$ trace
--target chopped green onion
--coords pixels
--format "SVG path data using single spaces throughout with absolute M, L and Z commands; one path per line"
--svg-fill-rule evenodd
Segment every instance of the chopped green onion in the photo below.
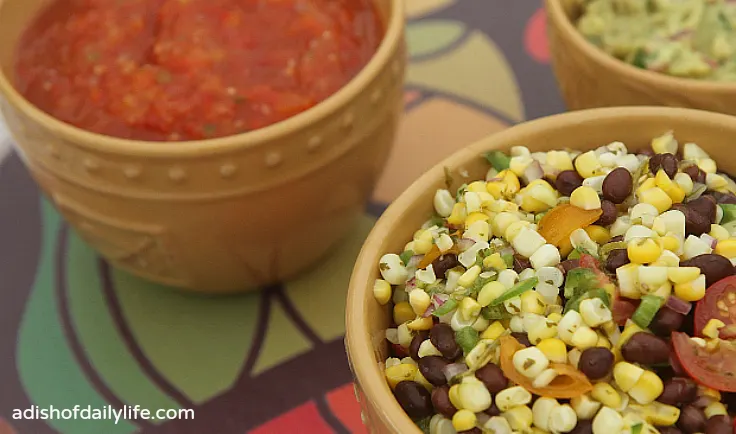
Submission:
M 474 282 L 472 286 L 465 291 L 465 296 L 476 297 L 484 285 L 492 280 L 495 280 L 496 276 L 489 278 L 477 278 Z
M 463 350 L 465 354 L 469 353 L 475 346 L 479 340 L 479 335 L 478 331 L 469 326 L 468 326 L 456 331 L 455 338 L 457 343 Z
M 646 69 L 647 67 L 647 56 L 648 58 L 646 51 L 643 49 L 639 48 L 635 53 L 631 63 L 635 66 L 639 68 Z
M 510 168 L 510 158 L 504 153 L 500 151 L 491 151 L 487 153 L 486 152 L 485 157 L 488 161 L 493 167 L 495 169 L 500 172 L 501 171 Z
M 505 263 L 508 268 L 512 268 L 514 263 L 514 256 L 511 254 L 505 254 L 501 256 Z
M 565 283 L 564 296 L 568 299 L 575 298 L 582 294 L 598 287 L 598 280 L 595 274 L 591 269 L 585 268 L 576 268 L 567 272 L 565 279 Z
M 455 299 L 451 298 L 446 301 L 440 306 L 431 313 L 435 316 L 440 317 L 447 314 L 451 312 L 457 308 L 458 303 Z
M 504 302 L 518 296 L 527 291 L 533 288 L 538 282 L 538 277 L 533 277 L 520 282 L 519 282 L 492 302 L 491 301 L 491 306 L 499 306 Z
M 463 196 L 464 194 L 467 190 L 467 184 L 462 184 L 458 189 L 456 193 L 456 201 L 459 202 L 463 199 Z
M 720 224 L 722 225 L 736 220 L 736 204 L 719 204 L 723 212 L 723 216 Z
M 641 303 L 632 316 L 632 321 L 638 326 L 642 328 L 648 328 L 648 327 L 658 311 L 664 303 L 664 299 L 661 297 L 653 295 L 644 295 L 641 299 Z
M 499 320 L 511 318 L 511 314 L 507 311 L 503 305 L 499 305 L 497 306 L 489 306 L 485 307 L 481 310 L 481 314 L 485 319 L 489 320 Z
M 408 263 L 412 256 L 414 256 L 414 252 L 411 250 L 406 250 L 399 255 L 404 265 L 408 265 Z
M 642 425 L 643 424 L 639 423 L 634 425 L 631 427 L 631 434 L 640 434 L 642 429 Z

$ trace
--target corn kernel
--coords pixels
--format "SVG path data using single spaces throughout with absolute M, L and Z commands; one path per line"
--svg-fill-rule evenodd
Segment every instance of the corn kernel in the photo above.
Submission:
M 628 242 L 627 247 L 627 251 L 629 259 L 632 263 L 641 264 L 651 263 L 657 260 L 662 253 L 662 249 L 659 244 L 650 238 L 635 238 Z
M 477 265 L 474 265 L 463 273 L 458 280 L 458 285 L 467 288 L 471 286 L 475 281 L 478 277 L 481 271 L 481 267 Z
M 701 274 L 695 280 L 688 282 L 676 284 L 674 288 L 675 295 L 683 300 L 693 302 L 698 301 L 704 297 L 706 291 L 705 280 L 705 276 Z
M 727 240 L 731 236 L 727 229 L 722 226 L 718 224 L 711 224 L 711 229 L 709 235 L 719 241 Z
M 500 391 L 495 398 L 496 404 L 500 411 L 504 412 L 516 406 L 525 405 L 531 402 L 532 396 L 530 392 L 520 386 L 513 386 Z
M 609 339 L 604 336 L 600 334 L 598 340 L 596 344 L 596 347 L 600 347 L 610 349 L 612 348 L 612 345 Z
M 598 340 L 598 334 L 589 327 L 583 325 L 578 328 L 573 334 L 571 340 L 571 344 L 582 351 L 589 348 L 595 347 Z
M 501 283 L 497 281 L 492 281 L 485 284 L 480 291 L 478 295 L 477 300 L 480 305 L 484 307 L 490 305 L 495 299 L 499 297 L 506 292 L 507 288 Z
M 655 177 L 655 182 L 656 186 L 661 188 L 664 189 L 671 186 L 673 182 L 666 173 L 663 169 L 659 169 L 656 174 Z
M 701 396 L 705 396 L 713 398 L 713 400 L 717 401 L 721 401 L 722 397 L 721 393 L 717 390 L 703 386 L 699 386 L 698 389 L 698 395 Z
M 402 302 L 394 305 L 393 314 L 393 319 L 396 324 L 402 324 L 409 321 L 413 320 L 416 316 L 414 312 L 412 307 L 409 302 Z
M 453 225 L 462 225 L 466 219 L 467 215 L 466 207 L 464 203 L 459 202 L 454 205 L 451 213 L 449 217 L 447 217 L 447 222 Z
M 452 422 L 453 426 L 457 432 L 467 431 L 475 428 L 477 420 L 476 415 L 471 411 L 463 409 L 464 410 L 459 410 L 453 415 Z
M 667 276 L 674 284 L 689 282 L 695 280 L 700 274 L 700 269 L 696 267 L 672 267 L 667 269 Z
M 455 200 L 451 193 L 446 189 L 438 189 L 435 193 L 434 199 L 433 201 L 435 210 L 439 216 L 446 218 L 451 215 L 453 208 L 455 204 Z
M 559 403 L 556 399 L 547 397 L 539 397 L 534 403 L 532 407 L 533 419 L 533 424 L 537 427 L 545 431 L 549 431 L 549 422 L 552 411 L 561 405 Z
M 658 397 L 660 396 L 663 390 L 663 381 L 654 372 L 648 371 L 644 371 L 634 386 L 628 390 L 628 395 L 640 404 L 648 404 L 654 401 Z
M 417 353 L 420 358 L 430 356 L 442 356 L 442 354 L 432 343 L 430 339 L 425 339 L 420 345 Z
M 581 315 L 577 311 L 571 310 L 565 314 L 558 324 L 558 334 L 561 340 L 567 344 L 572 345 L 572 339 L 574 334 L 577 330 L 581 326 L 583 321 Z
M 521 405 L 512 408 L 501 414 L 501 416 L 508 421 L 511 428 L 516 431 L 525 431 L 531 427 L 533 420 L 533 414 L 531 409 L 525 405 Z
M 637 188 L 636 193 L 639 194 L 642 192 L 646 191 L 655 187 L 656 187 L 656 183 L 655 178 L 648 178 Z
M 668 235 L 661 238 L 662 245 L 663 249 L 673 252 L 677 252 L 679 249 L 681 244 L 678 238 Z
M 585 186 L 580 186 L 571 193 L 570 200 L 570 204 L 579 208 L 586 210 L 593 210 L 601 208 L 601 202 L 599 196 L 593 188 Z
M 502 237 L 505 233 L 506 230 L 511 224 L 520 220 L 517 214 L 509 212 L 499 212 L 494 218 L 491 224 L 491 227 L 495 236 L 498 237 Z
M 665 212 L 672 206 L 673 202 L 671 198 L 659 187 L 653 187 L 653 188 L 642 191 L 638 194 L 640 202 L 650 204 L 654 206 L 661 213 Z
M 600 408 L 602 404 L 599 402 L 592 399 L 589 394 L 584 394 L 572 398 L 570 403 L 577 416 L 579 420 L 587 420 L 592 419 Z
M 462 409 L 469 410 L 476 413 L 486 410 L 491 406 L 492 400 L 490 393 L 484 384 L 480 382 L 462 382 L 459 386 L 457 393 L 459 399 L 462 404 Z
M 458 409 L 462 409 L 463 407 L 461 400 L 460 400 L 458 392 L 459 392 L 459 384 L 455 384 L 450 387 L 450 388 L 448 392 L 448 396 L 451 403 L 454 407 Z
M 556 323 L 545 320 L 538 322 L 526 330 L 529 341 L 533 344 L 537 344 L 539 342 L 544 339 L 551 338 L 557 335 L 557 327 Z
M 730 259 L 732 258 L 736 258 L 736 239 L 726 239 L 718 242 L 714 250 L 715 253 Z
M 674 178 L 675 183 L 681 188 L 686 195 L 690 194 L 694 188 L 693 182 L 689 175 L 685 173 L 677 173 Z
M 526 227 L 521 229 L 511 243 L 513 248 L 520 254 L 525 257 L 529 258 L 540 248 L 547 242 L 536 230 Z
M 707 174 L 710 173 L 714 174 L 717 170 L 717 166 L 715 161 L 710 158 L 701 158 L 696 161 L 697 166 L 704 172 Z
M 635 411 L 643 416 L 646 422 L 652 424 L 660 426 L 665 426 L 674 425 L 680 417 L 680 409 L 674 406 L 665 404 L 656 401 L 646 405 L 630 404 L 629 408 Z
M 630 263 L 618 268 L 616 271 L 620 291 L 622 296 L 632 299 L 641 299 L 641 293 L 639 288 L 638 275 L 638 269 L 641 266 L 635 263 Z
M 523 210 L 530 213 L 538 213 L 546 211 L 551 207 L 546 203 L 539 200 L 532 196 L 528 190 L 522 190 L 517 196 L 521 202 L 520 205 Z
M 664 192 L 669 196 L 673 203 L 682 203 L 687 194 L 684 191 L 679 185 L 675 183 L 671 183 L 668 187 L 661 187 Z
M 516 352 L 513 357 L 513 364 L 518 372 L 529 378 L 534 378 L 547 368 L 549 364 L 549 361 L 542 351 L 535 347 L 529 347 Z
M 411 330 L 430 330 L 433 325 L 433 320 L 431 316 L 424 318 L 418 318 L 411 321 L 406 326 Z
M 579 361 L 581 357 L 582 353 L 578 348 L 572 348 L 568 353 L 568 363 L 573 366 L 577 369 L 579 365 Z
M 591 225 L 587 227 L 586 226 L 585 230 L 593 241 L 600 245 L 607 243 L 611 238 L 610 232 L 604 227 L 597 225 Z
M 534 162 L 534 159 L 529 155 L 521 155 L 517 156 L 512 156 L 509 163 L 509 170 L 519 177 L 523 175 L 528 166 Z
M 391 389 L 395 388 L 397 384 L 403 381 L 413 381 L 419 368 L 416 365 L 404 363 L 392 366 L 385 369 L 385 373 L 386 377 Z
M 724 177 L 720 175 L 711 173 L 706 173 L 706 184 L 707 188 L 713 190 L 717 190 L 722 189 L 728 186 L 728 183 Z
M 482 212 L 474 212 L 469 214 L 466 218 L 464 223 L 465 225 L 466 230 L 474 223 L 478 221 L 488 221 L 490 217 L 486 214 Z
M 505 331 L 505 327 L 498 321 L 495 321 L 480 335 L 481 339 L 485 339 L 492 340 L 496 339 L 502 335 Z
M 568 152 L 562 151 L 549 151 L 547 154 L 547 165 L 551 167 L 556 171 L 559 172 L 567 170 L 574 170 L 573 162 Z
M 690 259 L 696 256 L 703 254 L 708 254 L 712 252 L 712 249 L 709 243 L 704 242 L 702 239 L 693 235 L 689 235 L 685 240 L 683 247 L 683 253 L 682 255 L 683 259 Z
M 726 407 L 720 402 L 711 402 L 704 410 L 705 415 L 708 419 L 714 416 L 723 415 L 728 415 Z
M 612 319 L 611 311 L 608 309 L 600 298 L 594 298 L 590 299 L 586 299 L 581 302 L 579 306 L 580 313 L 583 320 L 589 327 L 596 327 Z
M 467 186 L 467 190 L 471 192 L 479 193 L 482 192 L 486 193 L 487 192 L 486 187 L 486 182 L 482 181 L 474 181 Z
M 494 253 L 484 258 L 483 263 L 484 268 L 490 268 L 494 269 L 498 271 L 507 269 L 508 268 L 506 263 L 499 253 Z
M 725 327 L 725 323 L 717 319 L 713 318 L 710 319 L 702 330 L 702 335 L 708 338 L 714 339 L 718 338 L 719 333 L 719 329 Z
M 591 397 L 605 406 L 613 408 L 619 408 L 622 402 L 621 395 L 609 384 L 604 382 L 595 383 L 591 392 Z
M 588 151 L 578 156 L 574 161 L 574 166 L 577 171 L 583 178 L 587 178 L 601 174 L 600 172 L 602 167 L 595 151 Z
M 422 315 L 427 309 L 431 303 L 431 298 L 428 293 L 421 289 L 413 289 L 409 294 L 409 302 L 413 310 L 416 315 Z
M 653 151 L 657 154 L 667 153 L 676 154 L 678 147 L 678 143 L 674 138 L 673 133 L 674 132 L 670 131 L 662 135 L 652 139 L 650 143 Z
M 476 300 L 471 297 L 467 296 L 462 299 L 459 305 L 458 310 L 463 318 L 463 319 L 468 320 L 474 319 L 478 317 L 480 313 L 482 307 Z
M 543 315 L 546 309 L 546 305 L 538 292 L 532 290 L 524 292 L 520 297 L 521 301 L 521 313 L 534 313 L 539 315 Z
M 549 427 L 552 432 L 559 433 L 566 433 L 572 431 L 577 424 L 578 419 L 575 410 L 568 404 L 564 404 L 553 409 L 550 416 Z
M 413 380 L 415 382 L 421 385 L 430 392 L 432 391 L 433 386 L 423 375 L 420 370 L 417 370 L 417 371 Z
M 536 346 L 536 347 L 543 352 L 550 362 L 557 363 L 566 363 L 567 359 L 567 351 L 566 344 L 562 340 L 555 338 L 548 338 L 540 341 Z
M 392 292 L 391 285 L 383 279 L 376 279 L 374 283 L 373 290 L 374 296 L 378 302 L 382 305 L 386 304 L 391 300 Z
M 614 366 L 613 373 L 614 378 L 617 384 L 622 391 L 627 392 L 634 387 L 645 372 L 642 368 L 627 362 L 619 362 Z
M 624 422 L 620 413 L 613 409 L 608 407 L 602 407 L 593 420 L 592 430 L 593 434 L 605 434 L 622 432 L 621 431 L 624 427 Z

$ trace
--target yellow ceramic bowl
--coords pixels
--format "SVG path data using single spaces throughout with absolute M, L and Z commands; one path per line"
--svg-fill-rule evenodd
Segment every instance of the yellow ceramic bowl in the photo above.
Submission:
M 549 42 L 553 68 L 567 107 L 572 110 L 629 105 L 658 105 L 701 109 L 729 114 L 736 114 L 736 83 L 726 83 L 702 80 L 679 78 L 635 67 L 617 59 L 587 41 L 577 30 L 574 24 L 582 13 L 577 0 L 545 0 L 548 20 Z
M 231 137 L 178 143 L 155 143 L 121 139 L 90 133 L 58 121 L 33 106 L 12 87 L 14 52 L 21 33 L 47 0 L 4 0 L 0 2 L 0 107 L 26 164 L 41 189 L 78 233 L 112 264 L 155 282 L 206 292 L 235 292 L 285 279 L 317 262 L 346 232 L 361 212 L 387 159 L 403 104 L 403 80 L 405 63 L 403 0 L 375 0 L 387 26 L 384 40 L 367 66 L 340 91 L 310 110 L 263 129 Z
M 445 169 L 449 170 L 455 184 L 451 188 L 456 189 L 468 179 L 484 179 L 489 166 L 482 155 L 492 149 L 506 150 L 515 145 L 526 145 L 532 152 L 551 150 L 566 147 L 583 150 L 589 150 L 614 141 L 623 141 L 632 151 L 644 147 L 654 137 L 673 129 L 680 143 L 691 141 L 703 147 L 718 163 L 720 169 L 728 173 L 736 173 L 736 161 L 733 157 L 733 139 L 736 135 L 736 117 L 688 109 L 652 107 L 619 107 L 578 111 L 545 118 L 521 124 L 477 142 L 457 152 L 428 171 L 395 200 L 380 218 L 367 239 L 357 260 L 350 283 L 346 312 L 346 346 L 365 423 L 371 433 L 422 434 L 394 399 L 383 372 L 383 365 L 388 353 L 385 331 L 389 326 L 391 319 L 390 306 L 381 306 L 373 297 L 373 283 L 380 275 L 377 264 L 384 253 L 400 252 L 416 230 L 433 214 L 433 197 L 436 190 L 445 187 Z

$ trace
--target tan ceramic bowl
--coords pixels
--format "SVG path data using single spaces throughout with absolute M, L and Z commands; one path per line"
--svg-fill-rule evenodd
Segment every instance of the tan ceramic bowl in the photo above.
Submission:
M 727 83 L 679 78 L 641 69 L 614 58 L 587 41 L 577 30 L 574 24 L 582 13 L 577 0 L 545 0 L 548 20 L 548 33 L 553 68 L 568 110 L 629 105 L 658 105 L 701 109 L 729 114 L 736 114 L 736 83 Z
M 489 165 L 481 155 L 491 149 L 506 150 L 515 145 L 526 145 L 532 151 L 544 151 L 566 147 L 583 150 L 589 150 L 616 140 L 622 141 L 633 151 L 647 145 L 652 138 L 672 129 L 680 143 L 691 141 L 700 145 L 718 162 L 720 169 L 730 173 L 736 172 L 736 161 L 733 157 L 733 139 L 736 135 L 736 117 L 688 109 L 648 107 L 620 107 L 578 111 L 535 120 L 521 124 L 477 142 L 457 152 L 428 171 L 395 200 L 380 218 L 367 239 L 357 260 L 350 283 L 346 314 L 346 348 L 356 384 L 356 394 L 360 402 L 364 421 L 372 433 L 421 434 L 393 397 L 383 374 L 383 365 L 388 351 L 385 331 L 391 320 L 390 306 L 381 306 L 374 298 L 372 291 L 374 280 L 380 276 L 377 265 L 381 256 L 389 252 L 400 252 L 416 230 L 432 215 L 434 191 L 445 186 L 445 168 L 449 169 L 457 188 L 468 179 L 484 179 Z M 470 178 L 463 178 L 462 173 L 467 173 Z
M 323 103 L 283 122 L 253 132 L 219 139 L 174 143 L 154 143 L 118 139 L 86 132 L 58 121 L 35 108 L 12 88 L 14 51 L 20 35 L 36 12 L 50 0 L 0 0 L 0 108 L 33 177 L 64 217 L 84 239 L 113 264 L 143 278 L 178 287 L 207 292 L 234 292 L 272 283 L 310 267 L 339 240 L 362 210 L 387 159 L 403 104 L 402 94 L 405 63 L 403 0 L 375 0 L 386 24 L 386 35 L 377 53 L 357 77 Z

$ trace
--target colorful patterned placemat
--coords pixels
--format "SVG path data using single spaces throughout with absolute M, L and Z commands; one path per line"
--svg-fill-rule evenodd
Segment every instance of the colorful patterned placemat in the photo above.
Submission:
M 364 433 L 344 352 L 344 305 L 349 274 L 363 240 L 384 207 L 424 170 L 462 146 L 512 124 L 564 110 L 548 64 L 543 11 L 535 0 L 410 0 L 408 7 L 408 37 L 411 59 L 405 96 L 406 113 L 395 149 L 365 216 L 330 257 L 300 278 L 249 295 L 209 298 L 186 295 L 142 280 L 108 266 L 68 228 L 48 202 L 44 201 L 17 157 L 0 141 L 0 434 L 95 434 Z M 139 417 L 120 421 L 74 419 L 73 407 L 104 411 L 127 409 L 194 409 L 194 420 L 152 420 Z M 15 419 L 19 412 L 53 408 L 68 411 L 55 420 Z

